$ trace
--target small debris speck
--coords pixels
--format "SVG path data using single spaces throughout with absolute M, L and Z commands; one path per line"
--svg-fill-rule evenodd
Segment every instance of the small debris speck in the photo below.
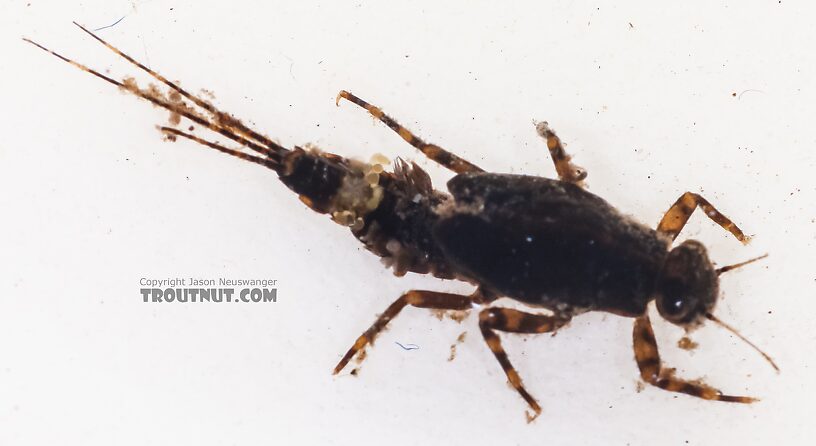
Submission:
M 396 344 L 402 348 L 407 351 L 419 349 L 419 346 L 415 344 L 406 344 L 404 345 L 399 342 L 396 342 L 395 340 L 395 344 Z
M 699 344 L 695 342 L 689 338 L 685 336 L 683 336 L 677 343 L 678 347 L 684 350 L 692 350 L 698 347 Z

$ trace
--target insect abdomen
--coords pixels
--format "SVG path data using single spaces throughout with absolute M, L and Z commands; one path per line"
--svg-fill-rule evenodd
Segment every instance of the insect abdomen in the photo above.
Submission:
M 279 173 L 281 181 L 290 189 L 299 195 L 302 201 L 306 202 L 313 210 L 323 213 L 332 212 L 334 198 L 341 187 L 348 172 L 341 166 L 331 160 L 310 153 L 298 148 L 286 154 Z
M 377 208 L 364 217 L 364 227 L 354 231 L 355 236 L 362 241 L 371 252 L 383 258 L 384 263 L 393 268 L 395 275 L 403 275 L 408 272 L 433 275 L 442 278 L 455 278 L 432 234 L 432 229 L 439 218 L 434 208 L 451 197 L 433 190 L 426 173 L 415 165 L 410 166 L 398 160 L 395 173 L 382 175 L 379 183 L 383 190 L 383 196 Z

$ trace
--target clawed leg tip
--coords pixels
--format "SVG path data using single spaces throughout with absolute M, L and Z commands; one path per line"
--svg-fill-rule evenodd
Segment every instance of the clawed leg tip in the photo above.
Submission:
M 536 408 L 531 410 L 525 411 L 525 416 L 528 424 L 529 424 L 536 420 L 541 413 L 541 409 L 540 408 Z
M 341 90 L 337 95 L 335 101 L 336 106 L 340 107 L 339 106 L 340 100 L 345 98 L 346 100 L 348 97 L 349 93 L 345 90 Z
M 549 133 L 550 135 L 551 131 L 551 130 L 547 121 L 541 121 L 535 123 L 536 130 L 539 135 L 546 138 Z
M 724 395 L 720 394 L 715 400 L 726 402 L 745 404 L 752 404 L 761 400 L 758 398 L 744 396 L 740 396 Z

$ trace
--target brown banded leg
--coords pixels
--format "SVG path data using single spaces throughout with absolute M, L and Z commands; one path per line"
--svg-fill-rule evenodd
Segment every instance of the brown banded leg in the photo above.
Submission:
M 483 169 L 452 153 L 436 145 L 427 143 L 415 135 L 386 114 L 379 108 L 370 104 L 349 92 L 343 90 L 337 96 L 336 101 L 338 105 L 341 98 L 345 99 L 365 109 L 375 118 L 381 121 L 398 134 L 407 142 L 419 150 L 430 159 L 447 168 L 457 173 L 474 172 L 483 172 Z
M 743 403 L 751 403 L 758 400 L 752 397 L 724 395 L 718 390 L 698 381 L 689 381 L 673 376 L 673 370 L 662 366 L 653 330 L 648 316 L 645 315 L 635 319 L 633 334 L 633 339 L 635 358 L 643 380 L 655 386 L 669 391 L 682 393 L 708 400 Z
M 353 345 L 342 358 L 333 371 L 334 375 L 339 373 L 357 353 L 365 349 L 367 345 L 372 344 L 377 336 L 393 318 L 397 316 L 404 307 L 410 305 L 421 308 L 448 310 L 470 310 L 474 295 L 469 296 L 421 290 L 412 290 L 402 295 L 381 314 L 370 328 L 360 335 Z
M 501 344 L 499 337 L 493 330 L 516 333 L 530 334 L 552 332 L 569 322 L 569 319 L 564 319 L 548 315 L 538 315 L 505 308 L 488 308 L 481 312 L 479 318 L 479 326 L 488 346 L 500 364 L 511 384 L 528 404 L 532 410 L 534 414 L 527 414 L 528 422 L 534 420 L 541 412 L 541 408 L 533 396 L 524 388 L 521 378 L 509 360 L 507 355 Z
M 658 225 L 657 231 L 667 235 L 674 240 L 685 225 L 692 214 L 699 206 L 711 220 L 735 236 L 742 244 L 746 244 L 751 240 L 730 219 L 722 214 L 702 196 L 691 192 L 686 192 L 678 199 L 666 213 Z
M 560 180 L 572 183 L 582 187 L 584 186 L 583 181 L 587 176 L 587 171 L 571 162 L 571 156 L 567 154 L 560 139 L 549 126 L 547 122 L 543 121 L 536 124 L 537 133 L 546 140 L 546 143 Z

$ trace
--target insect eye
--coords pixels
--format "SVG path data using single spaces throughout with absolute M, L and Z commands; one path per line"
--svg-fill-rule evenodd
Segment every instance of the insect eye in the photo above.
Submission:
M 678 322 L 686 318 L 690 311 L 692 306 L 686 297 L 669 296 L 665 296 L 658 300 L 658 311 L 663 317 L 673 322 Z

